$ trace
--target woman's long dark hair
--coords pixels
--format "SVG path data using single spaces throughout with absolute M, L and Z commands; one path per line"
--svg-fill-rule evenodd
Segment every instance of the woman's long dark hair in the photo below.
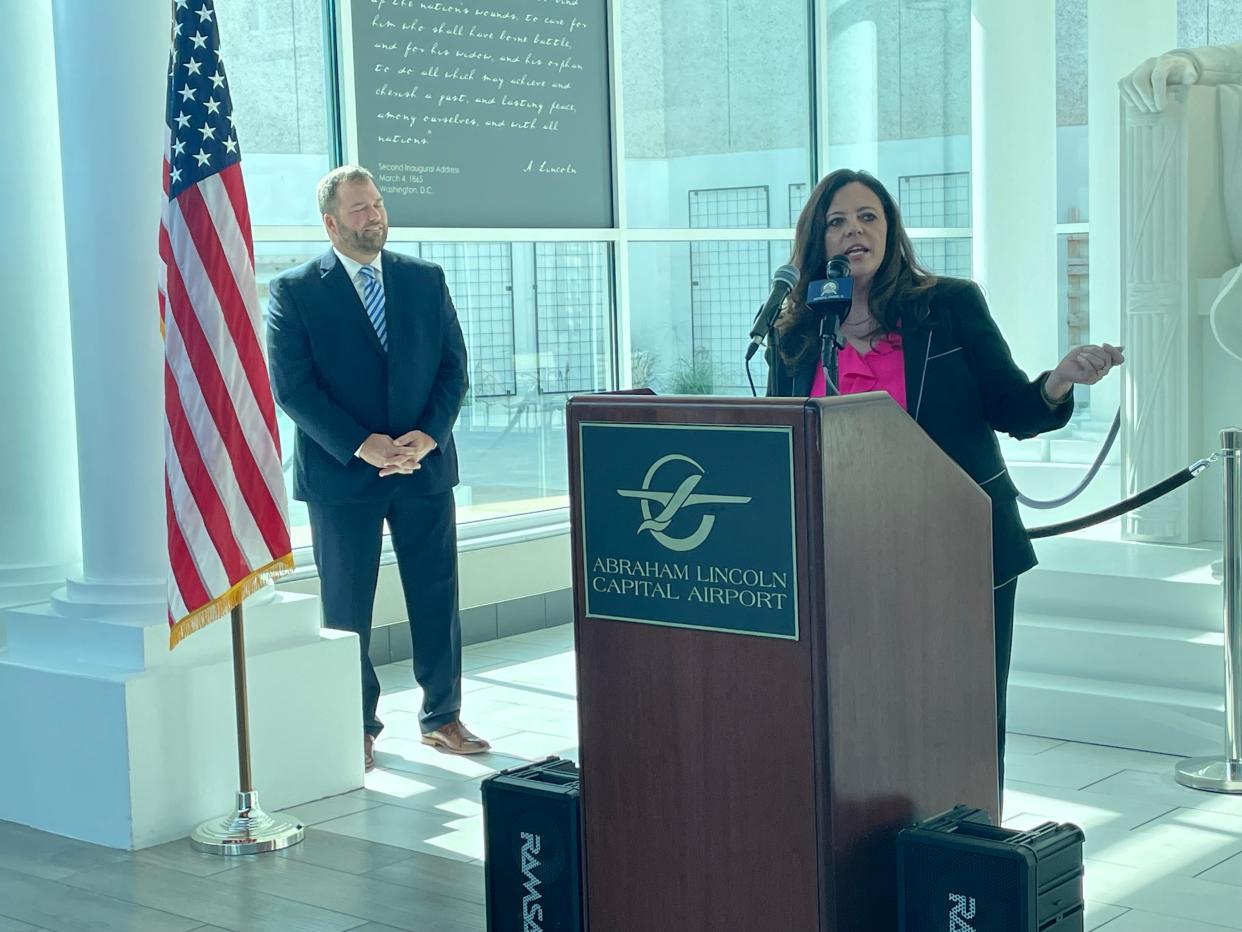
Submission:
M 796 369 L 817 351 L 817 317 L 806 305 L 807 288 L 811 281 L 825 277 L 828 258 L 825 247 L 828 209 L 837 191 L 853 182 L 861 183 L 875 193 L 881 204 L 887 221 L 887 232 L 884 257 L 870 285 L 868 301 L 870 310 L 877 323 L 874 335 L 912 329 L 926 322 L 928 307 L 924 296 L 936 283 L 936 277 L 919 262 L 901 220 L 898 206 L 884 186 L 869 173 L 839 168 L 823 178 L 813 191 L 797 222 L 791 263 L 799 269 L 799 281 L 786 300 L 785 307 L 776 325 L 780 338 L 780 355 L 790 369 Z

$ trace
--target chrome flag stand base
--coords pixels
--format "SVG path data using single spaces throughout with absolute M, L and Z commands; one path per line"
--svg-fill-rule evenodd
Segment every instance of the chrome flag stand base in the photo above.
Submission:
M 263 811 L 258 802 L 258 793 L 253 791 L 237 793 L 237 809 L 232 815 L 206 821 L 197 827 L 189 837 L 193 850 L 222 855 L 250 855 L 283 849 L 299 843 L 304 839 L 305 831 L 303 824 L 296 819 L 281 815 L 273 816 Z
M 261 809 L 252 781 L 246 679 L 243 609 L 239 603 L 231 612 L 232 639 L 240 789 L 236 796 L 236 810 L 232 815 L 210 820 L 201 824 L 191 833 L 190 842 L 194 850 L 220 855 L 250 855 L 283 849 L 301 842 L 305 834 L 304 825 L 293 817 L 271 816 Z

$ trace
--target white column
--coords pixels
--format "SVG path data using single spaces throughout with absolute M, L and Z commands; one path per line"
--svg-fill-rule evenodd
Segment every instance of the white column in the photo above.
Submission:
M 1090 249 L 1089 272 L 1091 341 L 1112 343 L 1121 338 L 1122 269 L 1121 264 L 1121 141 L 1118 80 L 1146 59 L 1177 46 L 1177 0 L 1091 0 L 1088 9 L 1088 57 L 1089 211 Z M 1102 418 L 1110 417 L 1119 404 L 1123 379 L 1110 377 L 1091 389 L 1094 410 Z
M 119 848 L 139 848 L 187 835 L 196 823 L 231 810 L 238 789 L 229 623 L 212 624 L 169 653 L 166 614 L 161 345 L 156 294 L 164 105 L 171 5 L 167 0 L 131 0 L 123 5 L 57 0 L 51 6 L 56 60 L 81 498 L 83 569 L 47 602 L 10 610 L 6 650 L 0 651 L 0 708 L 21 713 L 0 716 L 0 818 Z M 275 810 L 358 787 L 362 777 L 357 639 L 320 630 L 317 598 L 269 593 L 246 604 L 253 773 L 267 809 Z M 54 165 L 45 147 L 38 156 Z M 25 74 L 13 86 L 30 86 Z
M 9 230 L 20 234 L 0 252 L 0 276 L 6 283 L 5 311 L 0 314 L 0 398 L 6 398 L 4 455 L 0 459 L 0 607 L 43 599 L 75 569 L 79 561 L 79 518 L 65 250 L 64 217 L 61 189 L 51 10 L 45 3 L 18 4 L 7 20 L 8 47 L 0 58 L 0 86 L 20 90 L 0 98 L 0 123 L 9 128 L 6 144 L 0 150 L 0 188 L 8 192 Z
M 973 0 L 971 30 L 971 166 L 972 178 L 973 276 L 980 284 L 1017 360 L 1031 374 L 1053 367 L 1058 360 L 1057 307 L 1055 6 L 1053 0 Z
M 73 340 L 82 515 L 83 573 L 54 598 L 65 613 L 96 615 L 100 608 L 158 618 L 164 612 L 164 509 L 162 443 L 162 354 L 156 295 L 164 103 L 171 7 L 165 0 L 135 0 L 120 8 L 58 0 L 53 3 Z

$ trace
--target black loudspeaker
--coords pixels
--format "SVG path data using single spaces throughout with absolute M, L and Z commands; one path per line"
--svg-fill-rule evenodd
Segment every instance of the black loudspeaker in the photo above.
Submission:
M 1047 822 L 1026 832 L 992 826 L 983 810 L 960 806 L 901 832 L 898 837 L 900 932 L 1082 932 L 1084 922 L 1082 849 L 1084 834 L 1076 825 Z
M 553 757 L 535 763 L 503 771 L 483 780 L 482 791 L 486 860 L 485 867 L 487 932 L 583 932 L 580 801 L 578 768 L 574 762 Z

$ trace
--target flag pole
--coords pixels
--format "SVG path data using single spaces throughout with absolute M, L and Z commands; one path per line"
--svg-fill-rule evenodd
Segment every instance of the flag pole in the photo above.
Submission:
M 240 603 L 231 610 L 232 643 L 239 777 L 239 789 L 234 812 L 230 815 L 209 820 L 198 826 L 190 836 L 191 845 L 195 850 L 222 855 L 250 855 L 283 849 L 302 842 L 305 832 L 303 824 L 295 818 L 281 815 L 269 815 L 261 809 L 252 780 L 249 729 L 243 607 Z
M 239 793 L 254 793 L 251 769 L 245 646 L 243 605 L 240 603 L 231 610 L 231 626 L 237 739 L 238 749 L 239 781 Z

